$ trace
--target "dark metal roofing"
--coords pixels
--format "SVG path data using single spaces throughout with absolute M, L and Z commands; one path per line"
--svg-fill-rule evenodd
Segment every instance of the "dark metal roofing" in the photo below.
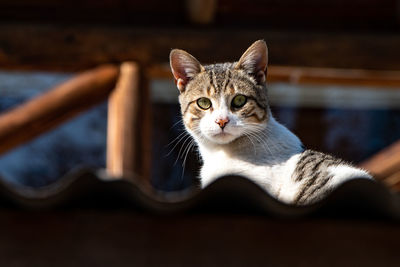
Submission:
M 155 214 L 171 214 L 202 211 L 211 211 L 256 213 L 276 217 L 290 217 L 295 218 L 316 216 L 343 217 L 376 217 L 400 219 L 400 194 L 395 194 L 383 185 L 377 182 L 361 179 L 352 180 L 344 184 L 335 190 L 325 199 L 311 206 L 298 207 L 284 204 L 276 200 L 255 184 L 246 178 L 235 176 L 229 176 L 221 178 L 202 190 L 194 188 L 176 192 L 165 192 L 157 191 L 146 185 L 140 183 L 141 179 L 111 179 L 101 170 L 86 169 L 82 168 L 71 172 L 51 185 L 40 188 L 31 188 L 3 182 L 0 185 L 0 206 L 20 209 L 39 210 L 43 209 L 54 210 L 67 207 L 71 208 L 88 207 L 98 209 L 124 208 L 130 210 L 139 210 Z

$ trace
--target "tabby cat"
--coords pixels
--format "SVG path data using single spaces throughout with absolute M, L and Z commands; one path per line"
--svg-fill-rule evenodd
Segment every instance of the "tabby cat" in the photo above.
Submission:
M 184 124 L 186 129 L 197 143 L 203 162 L 201 170 L 201 183 L 203 187 L 222 176 L 232 174 L 241 175 L 250 179 L 262 187 L 273 196 L 286 203 L 302 205 L 316 202 L 345 180 L 356 178 L 372 179 L 371 175 L 366 172 L 332 156 L 311 150 L 306 150 L 297 136 L 275 120 L 271 113 L 268 101 L 266 82 L 268 55 L 267 47 L 265 41 L 259 40 L 252 44 L 241 57 L 238 62 L 207 65 L 202 65 L 191 55 L 183 50 L 175 49 L 170 52 L 170 64 L 176 84 L 180 92 L 179 99 Z

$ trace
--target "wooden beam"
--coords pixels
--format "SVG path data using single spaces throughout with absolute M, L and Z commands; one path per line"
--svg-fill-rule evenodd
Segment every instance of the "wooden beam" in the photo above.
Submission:
M 170 52 L 172 48 L 180 48 L 188 51 L 204 63 L 223 62 L 237 60 L 253 41 L 264 38 L 269 47 L 269 62 L 273 65 L 366 69 L 385 70 L 400 70 L 400 56 L 398 52 L 400 45 L 400 38 L 399 34 L 383 33 L 376 34 L 366 33 L 346 33 L 342 32 L 328 33 L 304 31 L 272 31 L 260 29 L 222 28 L 194 28 L 126 27 L 120 26 L 116 27 L 84 26 L 18 24 L 2 23 L 0 27 L 0 69 L 32 69 L 55 70 L 81 70 L 109 62 L 118 63 L 126 61 L 134 61 L 144 66 L 151 64 L 166 63 Z
M 361 167 L 369 171 L 377 178 L 383 180 L 400 171 L 400 141 L 395 142 L 395 143 L 384 149 L 375 155 L 360 164 L 360 168 Z
M 140 98 L 139 97 L 139 70 L 137 65 L 133 63 L 123 63 L 120 69 L 120 73 L 116 87 L 109 97 L 108 106 L 107 146 L 107 172 L 113 177 L 121 177 L 134 174 L 138 167 L 134 165 L 137 161 L 138 153 L 137 142 L 134 142 L 137 138 L 135 130 L 138 126 L 138 118 Z
M 144 133 L 148 134 L 147 129 L 150 124 L 144 124 L 142 118 L 147 112 L 146 111 L 150 105 L 149 101 L 143 95 L 143 90 L 140 70 L 137 64 L 130 62 L 126 62 L 121 65 L 120 75 L 116 87 L 110 96 L 108 108 L 107 149 L 107 170 L 110 175 L 115 178 L 132 176 L 134 174 L 140 174 L 148 180 L 149 174 L 145 165 L 150 152 L 147 148 L 151 146 L 151 140 L 144 137 Z
M 268 82 L 284 82 L 294 84 L 330 84 L 337 85 L 358 86 L 383 87 L 396 89 L 400 89 L 400 71 L 383 71 L 371 70 L 349 69 L 316 68 L 304 67 L 273 66 L 268 67 Z M 165 64 L 160 64 L 158 65 L 153 65 L 147 69 L 148 76 L 152 78 L 165 79 L 173 79 L 169 65 Z
M 396 88 L 396 89 L 400 88 L 400 71 L 382 71 L 372 70 L 350 69 L 317 68 L 303 67 L 272 66 L 271 66 L 268 72 L 268 77 L 270 82 L 286 82 L 294 84 L 332 84 L 337 85 L 358 86 L 383 87 Z
M 118 76 L 118 68 L 113 65 L 105 65 L 83 73 L 70 80 L 55 87 L 48 92 L 15 108 L 0 115 L 0 155 L 52 129 L 77 115 L 83 111 L 105 100 L 114 87 Z
M 397 171 L 389 176 L 385 179 L 383 180 L 385 184 L 389 186 L 391 188 L 395 190 L 400 192 L 400 171 Z

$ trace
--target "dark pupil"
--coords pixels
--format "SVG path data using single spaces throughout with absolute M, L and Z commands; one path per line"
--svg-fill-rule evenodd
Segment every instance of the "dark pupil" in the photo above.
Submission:
M 240 107 L 244 105 L 246 100 L 246 98 L 244 96 L 240 95 L 241 96 L 237 96 L 234 98 L 233 105 L 235 107 Z
M 209 100 L 210 99 L 205 98 L 201 98 L 197 101 L 199 106 L 204 109 L 208 109 L 209 108 L 211 104 Z

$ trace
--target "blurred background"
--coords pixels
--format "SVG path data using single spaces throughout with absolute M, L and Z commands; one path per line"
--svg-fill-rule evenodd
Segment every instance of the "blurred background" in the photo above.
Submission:
M 189 140 L 184 136 L 177 99 L 178 93 L 168 69 L 168 58 L 171 48 L 186 49 L 204 64 L 238 60 L 241 55 L 255 40 L 264 39 L 269 47 L 268 85 L 272 109 L 277 119 L 300 137 L 306 147 L 332 154 L 357 164 L 364 162 L 380 151 L 396 143 L 400 136 L 400 0 L 309 0 L 305 1 L 285 0 L 246 1 L 240 0 L 132 1 L 86 0 L 74 1 L 22 0 L 0 1 L 0 147 L 8 143 L 13 137 L 2 138 L 1 131 L 6 131 L 10 124 L 3 123 L 6 114 L 82 72 L 104 64 L 120 64 L 127 61 L 135 61 L 141 69 L 140 90 L 145 90 L 150 98 L 140 98 L 137 112 L 140 122 L 146 122 L 148 139 L 138 137 L 140 158 L 149 158 L 143 176 L 157 189 L 170 191 L 183 189 L 198 183 L 199 157 L 195 148 L 188 149 Z M 73 169 L 83 165 L 98 168 L 106 168 L 108 111 L 107 96 L 88 110 L 50 130 L 42 131 L 41 135 L 26 139 L 2 150 L 0 157 L 0 175 L 8 181 L 34 186 L 46 185 L 58 179 Z M 400 184 L 399 171 L 391 176 L 393 184 Z M 23 131 L 29 132 L 41 125 L 27 124 Z

